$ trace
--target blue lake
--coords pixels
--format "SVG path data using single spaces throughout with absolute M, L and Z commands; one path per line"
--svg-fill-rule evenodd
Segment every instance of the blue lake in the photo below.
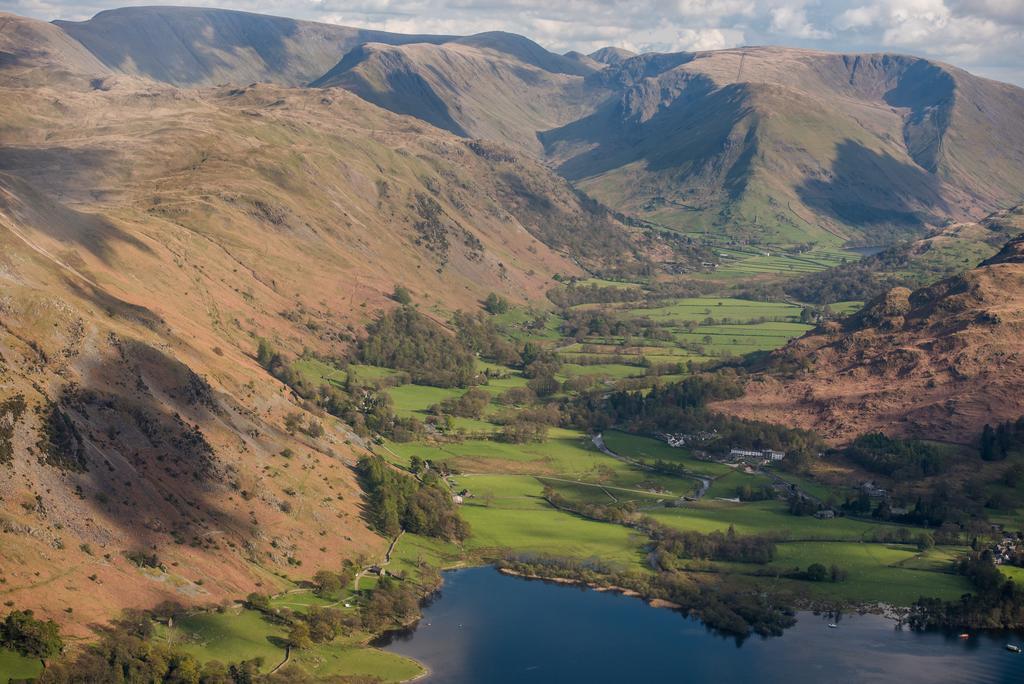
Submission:
M 1005 650 L 1007 642 L 1024 644 L 1024 635 L 976 635 L 965 641 L 952 635 L 895 630 L 893 621 L 877 616 L 843 616 L 832 630 L 826 617 L 801 612 L 797 625 L 778 638 L 753 637 L 742 641 L 711 632 L 698 621 L 669 610 L 650 607 L 640 600 L 613 593 L 510 577 L 488 567 L 446 572 L 442 593 L 426 608 L 417 629 L 392 635 L 384 648 L 418 660 L 432 670 L 427 682 L 477 682 L 495 684 L 518 682 L 862 682 L 1024 682 L 1024 657 Z

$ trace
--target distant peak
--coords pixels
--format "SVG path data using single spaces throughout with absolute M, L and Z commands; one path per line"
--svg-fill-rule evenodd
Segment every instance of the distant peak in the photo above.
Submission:
M 630 58 L 637 56 L 637 53 L 619 47 L 606 46 L 595 51 L 589 54 L 590 58 L 598 62 L 610 65 L 616 65 Z

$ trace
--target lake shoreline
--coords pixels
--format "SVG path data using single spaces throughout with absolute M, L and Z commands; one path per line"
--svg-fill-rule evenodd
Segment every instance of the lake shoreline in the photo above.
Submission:
M 526 579 L 587 588 L 599 592 L 612 592 L 643 600 L 653 607 L 666 608 L 690 613 L 694 610 L 679 603 L 655 596 L 647 596 L 635 590 L 615 585 L 555 575 L 543 575 L 528 573 L 493 563 L 474 567 L 492 566 L 502 574 Z M 898 624 L 904 624 L 903 614 L 909 610 L 909 606 L 898 606 L 882 602 L 849 602 L 841 600 L 830 602 L 805 597 L 793 600 L 793 608 L 798 611 L 820 614 L 840 613 L 881 616 Z
M 642 600 L 652 607 L 659 608 L 667 608 L 680 611 L 689 610 L 680 604 L 664 599 L 653 597 L 646 597 L 634 590 L 614 585 L 604 585 L 571 578 L 548 576 L 524 573 L 507 567 L 493 566 L 502 574 L 523 579 L 548 582 L 558 584 L 583 587 L 598 592 L 611 592 Z
M 636 662 L 643 662 L 645 677 L 671 677 L 678 673 L 678 658 L 682 648 L 695 681 L 749 681 L 752 675 L 769 684 L 830 677 L 845 681 L 925 683 L 1024 681 L 1024 660 L 1006 652 L 1005 644 L 1024 641 L 1024 633 L 972 632 L 967 639 L 952 631 L 899 629 L 890 612 L 877 605 L 859 614 L 794 613 L 798 621 L 779 638 L 734 637 L 708 628 L 699 616 L 687 611 L 645 610 L 649 607 L 677 609 L 675 605 L 625 600 L 640 597 L 575 579 L 562 577 L 550 578 L 514 569 L 480 566 L 446 574 L 444 593 L 424 608 L 424 619 L 415 631 L 394 640 L 386 649 L 426 665 L 431 671 L 417 679 L 428 681 L 487 681 L 497 684 L 525 681 L 559 682 L 573 676 L 593 681 L 619 681 L 636 675 Z M 630 663 L 616 655 L 624 649 L 635 655 Z M 593 591 L 562 591 L 569 586 Z M 740 647 L 744 657 L 735 657 Z

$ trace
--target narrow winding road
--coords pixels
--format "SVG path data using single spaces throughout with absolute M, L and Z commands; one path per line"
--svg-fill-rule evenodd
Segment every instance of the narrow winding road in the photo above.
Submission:
M 376 565 L 381 568 L 388 566 L 391 562 L 393 552 L 396 547 L 398 542 L 405 532 L 403 529 L 391 542 L 382 562 Z M 370 566 L 357 573 L 354 579 L 353 588 L 355 592 L 359 592 L 359 581 L 369 570 L 371 566 Z

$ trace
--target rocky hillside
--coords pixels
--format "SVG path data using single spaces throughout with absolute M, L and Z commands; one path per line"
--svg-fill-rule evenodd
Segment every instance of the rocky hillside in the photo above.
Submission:
M 343 90 L 295 89 L 277 85 L 185 89 L 111 71 L 76 47 L 52 25 L 5 16 L 0 71 L 0 438 L 0 569 L 6 599 L 78 627 L 105 618 L 127 605 L 151 605 L 162 599 L 208 603 L 277 587 L 279 574 L 302 577 L 361 553 L 372 553 L 386 542 L 367 530 L 351 465 L 361 452 L 360 441 L 330 416 L 313 416 L 253 359 L 259 337 L 294 355 L 307 348 L 329 355 L 342 355 L 399 283 L 408 288 L 422 311 L 443 321 L 456 309 L 475 309 L 490 290 L 516 301 L 541 298 L 555 274 L 584 274 L 578 263 L 637 265 L 636 242 L 646 238 L 575 193 L 565 180 L 503 146 L 464 139 L 381 109 Z M 285 432 L 283 417 L 296 410 L 327 428 L 322 437 Z
M 829 323 L 773 354 L 768 371 L 755 376 L 743 398 L 719 404 L 718 408 L 729 413 L 815 429 L 839 444 L 866 432 L 880 430 L 892 436 L 912 436 L 970 444 L 976 442 L 984 424 L 1019 418 L 1024 412 L 1024 400 L 1018 391 L 1024 379 L 1024 357 L 1020 342 L 1024 329 L 1024 234 L 1006 244 L 998 253 L 973 269 L 916 291 L 897 287 L 872 302 L 844 323 Z

